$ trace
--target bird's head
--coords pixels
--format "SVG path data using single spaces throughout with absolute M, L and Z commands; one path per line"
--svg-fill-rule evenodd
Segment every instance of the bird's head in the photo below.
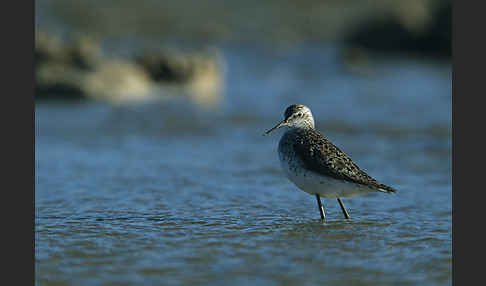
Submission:
M 286 126 L 292 128 L 314 128 L 315 124 L 312 114 L 309 108 L 303 105 L 297 104 L 293 104 L 286 108 L 284 115 L 284 120 L 277 124 L 276 126 L 264 133 L 264 135 L 267 135 L 274 130 Z

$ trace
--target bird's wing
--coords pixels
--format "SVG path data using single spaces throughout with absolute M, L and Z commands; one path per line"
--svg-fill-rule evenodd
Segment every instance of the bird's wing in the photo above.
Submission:
M 382 184 L 364 172 L 343 152 L 315 130 L 302 130 L 294 144 L 294 150 L 307 168 L 317 173 L 335 178 L 336 179 L 343 180 L 367 186 L 378 191 L 387 192 L 393 192 L 397 191 L 386 185 Z

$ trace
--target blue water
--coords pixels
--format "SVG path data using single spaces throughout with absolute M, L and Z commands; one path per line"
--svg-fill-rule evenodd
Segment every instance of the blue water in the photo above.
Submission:
M 206 109 L 187 101 L 166 101 L 114 106 L 104 102 L 37 102 L 35 110 L 35 257 L 36 281 L 38 285 L 295 285 L 451 285 L 452 251 L 451 112 L 451 68 L 449 64 L 426 63 L 413 60 L 380 59 L 361 68 L 366 72 L 354 72 L 340 57 L 337 47 L 306 47 L 284 50 L 266 48 L 223 46 L 226 69 L 224 96 L 218 108 Z M 293 103 L 307 104 L 312 110 L 318 130 L 353 159 L 360 167 L 379 180 L 398 189 L 399 193 L 392 195 L 377 193 L 343 200 L 352 218 L 345 221 L 336 199 L 323 199 L 328 221 L 321 224 L 315 198 L 297 189 L 281 172 L 277 154 L 277 146 L 282 130 L 263 138 L 262 133 L 282 119 L 285 107 Z

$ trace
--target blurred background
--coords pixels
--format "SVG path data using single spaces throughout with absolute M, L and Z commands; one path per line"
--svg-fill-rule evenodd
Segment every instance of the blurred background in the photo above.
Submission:
M 385 0 L 363 1 L 348 0 L 262 1 L 152 1 L 79 1 L 35 0 L 35 194 L 36 224 L 35 241 L 36 285 L 153 285 L 168 284 L 253 285 L 296 284 L 359 285 L 408 284 L 450 285 L 452 252 L 451 116 L 452 78 L 452 6 L 450 0 Z M 262 134 L 282 119 L 285 107 L 296 102 L 310 107 L 316 120 L 316 128 L 373 177 L 400 190 L 397 195 L 372 194 L 344 201 L 353 219 L 345 222 L 335 200 L 323 200 L 330 221 L 321 225 L 315 199 L 300 191 L 281 174 L 276 147 L 283 130 L 264 138 Z

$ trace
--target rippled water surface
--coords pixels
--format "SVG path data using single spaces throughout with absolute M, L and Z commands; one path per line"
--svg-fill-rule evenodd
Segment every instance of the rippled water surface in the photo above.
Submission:
M 451 119 L 451 69 L 449 65 L 427 64 L 407 60 L 378 63 L 368 67 L 365 73 L 355 73 L 340 61 L 337 52 L 331 48 L 309 48 L 275 51 L 264 49 L 227 47 L 224 51 L 227 69 L 224 99 L 216 109 L 203 109 L 184 101 L 165 101 L 134 105 L 112 105 L 100 102 L 54 103 L 37 103 L 35 111 L 35 257 L 36 283 L 42 285 L 316 285 L 450 285 L 452 252 Z M 291 103 L 303 103 L 311 108 L 316 118 L 317 129 L 354 159 L 369 174 L 400 191 L 394 195 L 377 193 L 343 200 L 352 218 L 346 222 L 335 199 L 322 199 L 329 221 L 321 224 L 315 198 L 299 190 L 282 175 L 276 149 L 282 130 L 263 138 L 262 133 L 282 119 L 284 108 Z

